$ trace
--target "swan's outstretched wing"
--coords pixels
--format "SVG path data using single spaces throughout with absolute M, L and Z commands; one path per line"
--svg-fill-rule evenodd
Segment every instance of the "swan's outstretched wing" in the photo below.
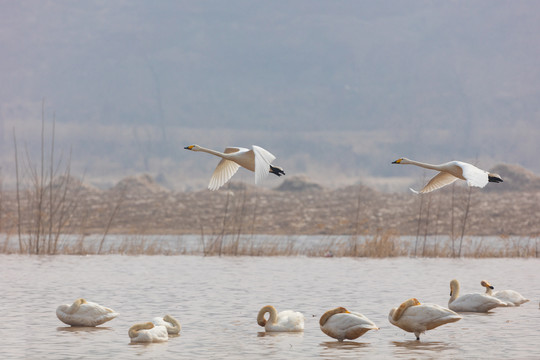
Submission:
M 222 159 L 218 164 L 214 171 L 209 183 L 208 188 L 213 191 L 217 190 L 229 180 L 231 179 L 234 174 L 238 171 L 240 165 L 230 160 Z M 229 153 L 237 152 L 240 150 L 237 148 L 226 148 L 224 152 Z
M 252 145 L 255 158 L 255 184 L 258 184 L 269 174 L 271 162 L 277 158 L 275 156 L 266 150 L 258 146 Z
M 445 172 L 440 172 L 429 181 L 424 187 L 424 188 L 419 191 L 419 193 L 428 193 L 432 191 L 436 190 L 452 183 L 458 179 L 454 176 L 449 173 Z
M 487 172 L 483 170 L 478 168 L 475 166 L 464 162 L 456 161 L 457 166 L 461 167 L 463 177 L 466 179 L 468 186 L 471 186 L 483 188 L 487 185 L 489 181 L 489 177 Z

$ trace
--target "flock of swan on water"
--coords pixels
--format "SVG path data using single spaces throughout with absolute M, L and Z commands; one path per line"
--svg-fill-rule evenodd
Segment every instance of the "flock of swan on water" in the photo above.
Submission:
M 518 306 L 528 300 L 515 291 L 509 290 L 492 292 L 493 287 L 486 280 L 480 283 L 487 289 L 485 294 L 476 293 L 459 296 L 459 282 L 453 279 L 450 283 L 451 293 L 447 308 L 434 304 L 422 304 L 415 298 L 408 299 L 396 308 L 391 309 L 388 318 L 390 323 L 408 332 L 413 332 L 419 341 L 420 334 L 445 324 L 455 322 L 463 318 L 457 312 L 487 312 L 495 307 L 510 306 Z M 279 176 L 285 175 L 283 168 L 270 164 L 277 158 L 268 151 L 254 144 L 251 149 L 236 147 L 227 147 L 223 153 L 196 145 L 189 145 L 186 150 L 205 152 L 221 158 L 210 180 L 208 188 L 213 191 L 218 189 L 231 179 L 241 166 L 255 173 L 255 184 L 259 184 L 270 172 Z M 392 164 L 410 164 L 433 170 L 440 171 L 419 191 L 411 190 L 416 193 L 427 193 L 450 184 L 459 179 L 466 181 L 469 186 L 484 187 L 489 182 L 503 182 L 502 178 L 497 174 L 491 174 L 472 165 L 461 161 L 453 161 L 438 165 L 423 163 L 401 157 Z M 327 311 L 320 317 L 319 324 L 323 333 L 340 341 L 356 339 L 370 330 L 379 330 L 377 326 L 365 316 L 357 312 L 352 312 L 341 306 Z M 56 312 L 58 318 L 68 325 L 90 327 L 100 325 L 117 317 L 118 313 L 109 308 L 78 298 L 73 304 L 60 305 Z M 178 335 L 181 329 L 180 323 L 170 315 L 166 315 L 162 318 L 158 317 L 148 322 L 134 324 L 129 330 L 128 334 L 132 342 L 160 342 L 167 341 L 170 335 Z M 279 312 L 270 304 L 260 309 L 256 322 L 268 332 L 295 332 L 304 330 L 304 317 L 302 313 L 290 310 Z
M 447 308 L 434 304 L 422 304 L 415 298 L 408 299 L 396 308 L 392 308 L 388 316 L 389 322 L 407 332 L 415 333 L 416 340 L 420 340 L 420 334 L 439 326 L 461 320 L 462 316 L 457 313 L 476 312 L 485 313 L 496 307 L 504 307 L 517 306 L 529 301 L 516 291 L 508 290 L 492 292 L 493 286 L 484 280 L 480 284 L 487 289 L 484 294 L 478 293 L 459 295 L 460 288 L 458 281 L 454 279 L 450 283 L 450 297 Z M 350 311 L 343 307 L 338 307 L 325 312 L 319 319 L 320 328 L 323 333 L 341 342 L 346 339 L 353 340 L 363 335 L 370 330 L 379 330 L 376 324 L 360 313 Z M 73 326 L 94 327 L 116 318 L 119 314 L 112 309 L 81 299 L 76 300 L 73 304 L 60 305 L 56 311 L 57 318 L 67 324 Z M 163 317 L 157 317 L 148 322 L 134 324 L 128 331 L 131 342 L 136 343 L 163 342 L 168 340 L 170 335 L 179 335 L 181 328 L 180 322 L 168 314 Z M 268 332 L 300 332 L 304 330 L 304 315 L 298 311 L 286 310 L 278 313 L 275 307 L 270 304 L 261 308 L 257 316 L 257 323 Z

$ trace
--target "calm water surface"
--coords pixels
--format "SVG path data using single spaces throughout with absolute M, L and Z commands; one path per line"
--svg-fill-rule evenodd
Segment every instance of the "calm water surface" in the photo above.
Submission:
M 538 358 L 540 351 L 540 261 L 533 259 L 414 259 L 410 258 L 374 259 L 284 257 L 257 257 L 135 256 L 106 255 L 98 256 L 36 256 L 0 255 L 0 278 L 2 319 L 0 352 L 5 359 L 17 358 L 56 359 L 97 358 L 253 359 L 265 357 L 273 359 L 442 358 Z M 461 281 L 462 293 L 482 292 L 479 282 L 485 278 L 498 289 L 515 289 L 532 300 L 518 308 L 499 308 L 488 314 L 466 314 L 462 320 L 428 332 L 417 342 L 413 335 L 391 325 L 387 319 L 388 311 L 410 297 L 446 306 L 449 296 L 449 282 L 454 277 Z M 318 318 L 325 310 L 341 305 L 366 315 L 380 327 L 380 331 L 371 331 L 355 341 L 339 343 L 323 334 L 318 327 Z M 58 305 L 72 302 L 79 297 L 110 307 L 120 313 L 119 317 L 97 328 L 69 328 L 56 318 L 55 310 Z M 159 344 L 131 345 L 127 333 L 130 326 L 168 313 L 176 317 L 182 324 L 181 335 Z M 306 315 L 305 332 L 297 334 L 287 333 L 265 334 L 255 321 L 258 310 L 265 304 L 273 304 L 280 310 L 293 309 Z

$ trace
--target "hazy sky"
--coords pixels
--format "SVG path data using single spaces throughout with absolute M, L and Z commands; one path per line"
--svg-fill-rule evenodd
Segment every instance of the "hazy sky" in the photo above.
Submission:
M 217 162 L 210 155 L 185 152 L 183 146 L 195 143 L 220 150 L 229 145 L 248 147 L 255 143 L 270 150 L 289 174 L 305 174 L 328 185 L 375 182 L 387 176 L 420 176 L 417 171 L 388 165 L 400 155 L 430 162 L 442 162 L 454 159 L 468 160 L 486 168 L 499 163 L 517 163 L 539 173 L 537 140 L 540 135 L 540 36 L 540 3 L 531 1 L 231 1 L 1 1 L 0 6 L 0 113 L 1 149 L 0 163 L 4 177 L 13 177 L 13 134 L 34 153 L 40 138 L 41 100 L 45 99 L 47 131 L 51 130 L 52 118 L 56 118 L 56 144 L 59 152 L 73 150 L 73 169 L 98 185 L 113 183 L 125 176 L 147 171 L 178 188 L 204 188 Z M 239 178 L 252 182 L 251 175 L 244 172 Z

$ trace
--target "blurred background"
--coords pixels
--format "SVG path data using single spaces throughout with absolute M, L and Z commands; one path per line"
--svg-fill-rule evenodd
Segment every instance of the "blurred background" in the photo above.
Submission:
M 300 174 L 331 188 L 360 183 L 387 191 L 407 191 L 405 184 L 423 175 L 418 168 L 391 165 L 391 161 L 403 156 L 425 162 L 468 161 L 486 170 L 500 163 L 516 164 L 540 173 L 537 142 L 540 137 L 540 3 L 531 1 L 479 1 L 469 2 L 429 1 L 157 1 L 0 1 L 0 169 L 6 188 L 14 184 L 14 134 L 19 146 L 19 156 L 39 157 L 43 115 L 45 148 L 51 149 L 53 126 L 56 157 L 66 162 L 71 151 L 71 173 L 96 186 L 106 189 L 129 175 L 148 173 L 163 185 L 176 190 L 204 190 L 219 159 L 209 155 L 187 152 L 183 147 L 194 143 L 220 151 L 229 146 L 262 146 L 277 156 L 275 164 L 284 168 L 288 176 Z M 253 183 L 253 174 L 241 169 L 235 179 Z M 264 186 L 275 187 L 283 180 L 273 177 Z

